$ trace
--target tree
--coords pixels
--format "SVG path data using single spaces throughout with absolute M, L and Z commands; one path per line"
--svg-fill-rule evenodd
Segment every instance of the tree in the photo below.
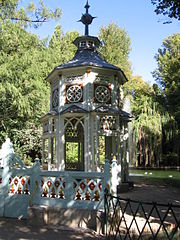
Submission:
M 125 96 L 129 96 L 131 100 L 131 107 L 134 118 L 132 122 L 133 133 L 133 140 L 135 144 L 134 160 L 137 166 L 146 166 L 159 165 L 159 161 L 161 157 L 161 142 L 162 138 L 161 127 L 162 129 L 161 121 L 161 117 L 157 102 L 154 101 L 154 93 L 152 87 L 148 86 L 150 85 L 144 81 L 141 76 L 135 76 L 130 79 L 124 86 L 124 90 Z
M 112 22 L 106 27 L 101 27 L 99 35 L 99 37 L 103 42 L 103 46 L 99 48 L 99 51 L 106 61 L 119 67 L 126 73 L 127 77 L 131 77 L 131 69 L 129 61 L 130 43 L 130 39 L 124 29 L 122 29 L 117 25 Z
M 58 25 L 51 39 L 49 45 L 45 40 L 41 40 L 35 35 L 30 33 L 22 27 L 20 23 L 14 23 L 10 21 L 4 21 L 1 26 L 0 45 L 0 103 L 0 145 L 8 136 L 15 144 L 16 149 L 22 157 L 29 156 L 34 159 L 36 154 L 41 155 L 41 143 L 40 139 L 41 133 L 41 127 L 40 118 L 49 111 L 49 107 L 50 91 L 48 83 L 44 80 L 52 69 L 59 64 L 72 58 L 73 54 L 76 50 L 71 41 L 79 34 L 76 32 L 71 32 L 64 34 L 60 31 L 61 27 Z
M 180 1 L 178 0 L 151 0 L 152 4 L 156 5 L 156 9 L 155 10 L 156 14 L 160 14 L 167 15 L 170 19 L 174 18 L 178 20 L 180 20 Z M 165 23 L 169 23 L 173 21 L 168 21 Z
M 32 1 L 26 1 L 28 5 L 23 5 L 21 0 L 0 0 L 0 18 L 2 21 L 9 20 L 15 22 L 20 22 L 25 26 L 30 25 L 34 25 L 32 26 L 37 27 L 39 26 L 50 19 L 60 19 L 61 15 L 61 10 L 57 7 L 54 11 L 50 9 L 49 9 L 44 5 L 43 0 L 39 0 L 38 4 L 37 5 Z
M 75 45 L 73 43 L 74 39 L 79 36 L 79 33 L 77 31 L 67 32 L 65 35 L 63 32 L 60 25 L 57 25 L 54 32 L 51 37 L 50 41 L 49 42 L 49 49 L 51 52 L 51 54 L 55 53 L 57 54 L 54 54 L 53 62 L 54 66 L 56 66 L 66 62 L 71 59 L 72 59 L 75 53 L 76 49 Z
M 19 134 L 22 130 L 25 131 L 29 129 L 29 126 L 34 126 L 37 130 L 39 127 L 39 120 L 42 115 L 47 112 L 49 105 L 49 87 L 43 79 L 47 76 L 47 72 L 52 69 L 50 55 L 49 55 L 44 41 L 39 40 L 37 36 L 29 33 L 20 26 L 20 24 L 17 24 L 7 21 L 1 25 L 0 46 L 0 103 L 1 101 L 0 110 L 0 142 L 2 143 L 6 137 L 10 137 L 17 147 L 22 147 L 21 135 Z M 27 152 L 30 152 L 30 144 Z M 34 140 L 39 145 L 38 141 Z
M 180 152 L 179 148 L 180 140 L 180 34 L 173 34 L 163 41 L 162 48 L 158 50 L 158 54 L 155 56 L 158 66 L 156 70 L 155 70 L 153 74 L 156 80 L 161 86 L 161 102 L 164 107 L 168 112 L 170 117 L 169 118 L 169 122 L 166 123 L 166 130 L 167 128 L 170 136 L 169 141 L 173 147 L 170 148 L 170 152 L 176 152 L 179 156 L 180 160 Z
M 155 56 L 158 66 L 156 70 L 155 70 L 153 74 L 157 82 L 161 85 L 164 102 L 170 114 L 174 115 L 180 129 L 180 74 L 180 34 L 174 34 L 163 41 L 162 48 L 158 50 L 158 54 Z

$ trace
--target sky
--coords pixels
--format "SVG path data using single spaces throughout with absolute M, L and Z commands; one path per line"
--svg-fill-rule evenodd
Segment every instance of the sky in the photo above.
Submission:
M 90 35 L 97 36 L 102 26 L 108 26 L 112 21 L 126 31 L 131 40 L 131 51 L 129 57 L 134 75 L 141 75 L 146 82 L 153 84 L 154 80 L 151 73 L 158 67 L 154 57 L 158 50 L 162 45 L 163 40 L 172 34 L 180 32 L 180 21 L 175 20 L 170 24 L 163 24 L 164 20 L 168 19 L 161 15 L 157 16 L 154 12 L 155 8 L 151 3 L 151 0 L 89 0 L 89 13 L 93 16 L 97 17 L 90 26 Z M 44 3 L 51 9 L 58 7 L 62 9 L 62 18 L 58 21 L 51 21 L 46 23 L 41 27 L 36 30 L 31 30 L 42 38 L 49 36 L 53 33 L 56 25 L 60 24 L 64 32 L 76 30 L 82 35 L 84 34 L 84 24 L 77 22 L 85 11 L 84 7 L 86 3 L 86 0 L 44 0 Z

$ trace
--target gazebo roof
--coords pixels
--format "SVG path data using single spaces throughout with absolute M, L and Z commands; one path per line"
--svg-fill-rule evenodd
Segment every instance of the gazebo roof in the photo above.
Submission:
M 57 66 L 56 69 L 60 69 L 76 67 L 83 66 L 91 66 L 103 68 L 114 69 L 112 70 L 122 71 L 121 69 L 111 64 L 110 64 L 103 59 L 102 58 L 99 54 L 95 49 L 79 48 L 76 53 L 72 60 L 64 64 Z M 79 40 L 80 42 L 80 37 Z M 90 36 L 89 37 L 90 39 Z
M 54 69 L 49 75 L 46 79 L 49 80 L 51 75 L 52 74 L 57 71 L 61 71 L 64 69 L 68 69 L 82 67 L 92 67 L 104 69 L 115 70 L 117 75 L 120 75 L 120 78 L 124 84 L 127 80 L 128 81 L 123 71 L 118 67 L 114 65 L 109 63 L 102 58 L 98 52 L 97 49 L 101 44 L 100 40 L 96 37 L 92 36 L 89 35 L 89 26 L 92 22 L 95 17 L 93 17 L 89 14 L 88 10 L 90 6 L 89 7 L 88 0 L 85 6 L 86 10 L 86 13 L 82 15 L 81 19 L 79 21 L 83 23 L 85 26 L 85 35 L 76 38 L 73 43 L 78 48 L 73 59 L 69 61 L 54 68 Z

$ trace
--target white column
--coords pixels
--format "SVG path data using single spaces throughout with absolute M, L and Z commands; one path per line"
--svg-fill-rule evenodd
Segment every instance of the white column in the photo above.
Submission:
M 121 144 L 120 139 L 121 141 L 120 136 L 121 138 L 120 123 L 120 119 L 118 115 L 117 120 L 117 168 L 118 174 L 117 172 L 118 176 L 118 185 L 121 181 Z
M 127 149 L 128 145 L 127 147 L 128 141 L 128 129 L 126 121 L 124 124 L 123 122 L 124 128 L 123 126 L 124 131 L 122 132 L 124 132 L 123 141 L 123 156 L 122 171 L 122 181 L 124 182 L 128 181 L 128 171 L 127 160 L 127 156 L 130 156 L 127 154 L 128 148 Z
M 51 168 L 51 161 L 52 156 L 51 152 L 52 154 L 51 147 L 51 141 L 52 127 L 52 120 L 53 119 L 49 118 L 48 133 L 48 137 L 49 135 L 48 140 L 48 170 L 52 169 Z
M 44 164 L 44 159 L 45 145 L 45 139 L 43 137 L 42 142 L 42 164 Z
M 89 159 L 88 152 L 88 143 L 89 145 L 88 136 L 88 124 L 89 116 L 86 116 L 84 120 L 84 146 L 85 144 L 84 149 L 84 170 L 87 171 L 88 171 L 88 163 Z
M 94 135 L 96 127 L 95 126 L 95 116 L 91 114 L 90 119 L 90 130 L 91 146 L 91 150 L 90 163 L 90 167 L 91 171 L 95 171 L 95 167 L 94 162 L 95 159 L 94 158 L 95 153 L 94 152 L 94 139 L 95 133 Z
M 85 119 L 85 130 L 84 134 L 85 138 L 85 171 L 93 171 L 94 169 L 94 165 L 93 152 L 92 145 L 93 131 L 92 122 L 92 118 L 90 114 L 90 112 L 87 117 Z
M 58 168 L 59 164 L 58 166 L 59 161 L 58 156 L 59 155 L 58 152 L 59 140 L 58 135 L 59 129 L 58 118 L 56 118 L 55 121 L 55 130 L 56 128 L 55 133 L 55 149 L 56 153 L 55 156 L 56 154 L 55 165 L 56 170 L 60 168 Z
M 111 170 L 112 176 L 111 180 L 112 188 L 112 195 L 117 196 L 117 188 L 118 182 L 117 167 L 117 161 L 115 156 L 114 155 L 112 162 L 112 166 L 111 164 L 112 168 Z
M 120 161 L 121 171 L 120 175 L 121 179 L 121 183 L 123 180 L 123 170 L 124 156 L 124 127 L 123 122 L 120 122 L 121 126 L 120 127 L 120 134 L 119 138 L 120 144 L 119 143 L 120 147 Z
M 128 122 L 126 122 L 125 129 L 125 143 L 126 149 L 124 150 L 126 150 L 124 162 L 124 174 L 125 178 L 126 179 L 124 179 L 127 183 L 129 179 L 129 135 Z
M 49 136 L 48 141 L 48 170 L 51 170 L 51 156 L 52 158 L 51 153 L 51 136 Z
M 57 139 L 58 137 L 57 150 L 57 159 L 58 157 L 57 163 L 58 161 L 57 168 L 60 172 L 61 171 L 65 170 L 65 164 L 64 151 L 65 137 L 64 130 L 65 132 L 64 127 L 64 119 L 59 114 L 58 130 Z
M 99 153 L 99 132 L 98 134 L 99 130 L 99 116 L 96 115 L 96 158 L 97 170 L 100 166 L 100 162 Z

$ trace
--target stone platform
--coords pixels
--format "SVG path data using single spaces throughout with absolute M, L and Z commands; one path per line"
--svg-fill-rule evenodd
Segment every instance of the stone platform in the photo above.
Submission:
M 56 206 L 44 206 L 40 205 L 42 206 L 37 206 L 29 207 L 27 213 L 27 223 L 32 226 L 63 226 L 75 228 L 80 228 L 89 229 L 93 230 L 98 233 L 104 233 L 104 214 L 102 211 L 98 210 L 81 209 L 73 208 L 64 208 Z

